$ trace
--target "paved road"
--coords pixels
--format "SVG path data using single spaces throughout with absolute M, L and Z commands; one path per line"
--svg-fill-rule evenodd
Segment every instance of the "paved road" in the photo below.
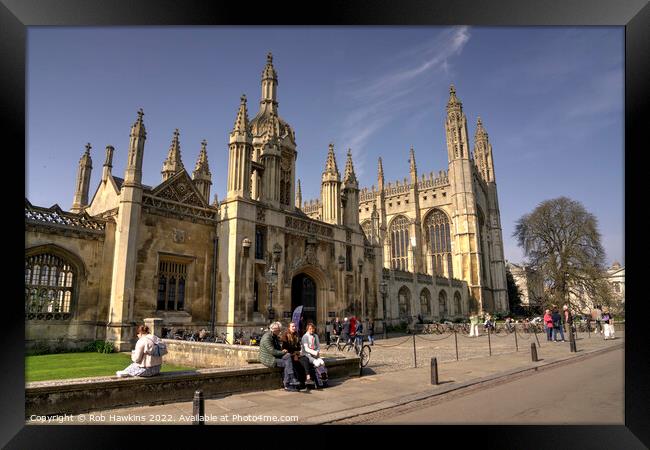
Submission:
M 624 353 L 622 349 L 582 361 L 547 370 L 494 387 L 469 393 L 463 396 L 436 404 L 400 413 L 386 412 L 383 418 L 379 417 L 370 423 L 401 424 L 568 424 L 613 424 L 620 425 L 624 423 Z

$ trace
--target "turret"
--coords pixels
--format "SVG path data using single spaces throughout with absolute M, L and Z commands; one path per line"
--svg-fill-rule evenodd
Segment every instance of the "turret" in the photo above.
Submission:
M 280 201 L 281 183 L 281 152 L 279 138 L 279 122 L 276 114 L 272 111 L 267 122 L 266 132 L 262 149 L 261 160 L 264 167 L 264 171 L 262 187 L 264 200 L 279 208 Z
M 455 159 L 469 159 L 469 152 L 466 117 L 462 109 L 462 104 L 456 95 L 456 91 L 454 85 L 450 85 L 450 97 L 447 106 L 447 116 L 445 124 L 447 137 L 448 157 L 449 162 Z
M 205 201 L 209 203 L 211 184 L 211 174 L 209 167 L 206 147 L 208 142 L 204 139 L 201 143 L 201 148 L 193 174 L 193 178 L 195 185 L 202 195 Z
M 227 193 L 226 200 L 237 198 L 250 198 L 251 163 L 252 141 L 252 135 L 250 130 L 246 105 L 246 96 L 242 95 L 240 104 L 234 126 L 229 138 L 229 155 L 228 170 Z
M 333 144 L 331 142 L 329 145 L 327 158 L 325 168 L 322 175 L 321 189 L 322 221 L 333 224 L 342 224 L 341 209 L 340 174 L 337 167 Z
M 91 146 L 88 142 L 85 147 L 85 151 L 79 161 L 75 192 L 71 209 L 71 212 L 78 213 L 82 211 L 88 204 L 88 196 L 90 180 L 92 168 L 92 160 L 90 156 L 90 152 Z
M 491 143 L 490 145 L 487 132 L 483 126 L 480 116 L 477 121 L 477 126 L 475 135 L 474 152 L 474 158 L 478 171 L 486 182 L 495 182 L 494 172 L 494 168 Z
M 275 111 L 276 111 L 278 103 L 277 102 L 277 88 L 278 82 L 277 73 L 274 68 L 273 63 L 273 57 L 270 51 L 267 55 L 267 61 L 262 74 L 262 82 L 261 109 L 270 108 Z
M 112 170 L 112 162 L 114 151 L 114 146 L 107 145 L 105 150 L 106 154 L 105 161 L 103 165 L 102 180 L 104 182 L 106 182 L 111 174 Z
M 359 192 L 358 181 L 354 170 L 351 152 L 348 148 L 345 170 L 344 175 L 342 196 L 343 216 L 343 224 L 349 227 L 358 228 L 359 224 Z
M 131 128 L 129 150 L 127 160 L 127 167 L 125 171 L 124 184 L 129 185 L 140 185 L 142 177 L 142 169 L 144 149 L 144 145 L 146 138 L 146 130 L 143 121 L 143 111 L 141 108 L 138 112 L 138 118 Z
M 181 155 L 179 137 L 179 130 L 175 129 L 172 139 L 167 158 L 163 163 L 162 176 L 162 180 L 165 181 L 180 171 L 184 169 L 181 159 Z

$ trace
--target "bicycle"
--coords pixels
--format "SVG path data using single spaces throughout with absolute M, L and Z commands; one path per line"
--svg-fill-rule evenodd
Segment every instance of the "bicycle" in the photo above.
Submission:
M 215 338 L 214 342 L 217 343 L 221 343 L 230 345 L 230 343 L 227 339 L 227 336 L 225 332 L 223 332 L 218 335 Z
M 353 346 L 356 354 L 360 359 L 360 363 L 361 367 L 365 367 L 368 363 L 370 358 L 371 348 L 368 344 L 363 344 L 363 337 L 360 341 L 355 339 Z

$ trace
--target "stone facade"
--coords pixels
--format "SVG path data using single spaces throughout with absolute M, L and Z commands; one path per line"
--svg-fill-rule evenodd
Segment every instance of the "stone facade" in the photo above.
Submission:
M 544 294 L 543 280 L 538 274 L 527 266 L 508 262 L 506 262 L 506 266 L 512 275 L 515 282 L 519 290 L 521 302 L 521 306 L 525 308 L 535 307 L 539 307 L 543 306 Z
M 146 318 L 161 318 L 163 326 L 190 329 L 207 328 L 217 333 L 226 332 L 231 343 L 237 329 L 258 329 L 274 318 L 287 322 L 296 306 L 302 305 L 304 318 L 315 321 L 321 330 L 328 319 L 348 315 L 377 319 L 380 331 L 382 318 L 411 321 L 419 315 L 433 319 L 467 316 L 471 309 L 507 310 L 507 304 L 500 222 L 491 146 L 480 121 L 473 154 L 468 151 L 466 120 L 452 86 L 446 124 L 449 155 L 449 170 L 418 178 L 414 150 L 410 155 L 410 181 L 384 184 L 380 159 L 379 188 L 359 189 L 350 150 L 341 181 L 333 146 L 329 147 L 321 180 L 321 199 L 303 203 L 295 163 L 299 153 L 293 129 L 278 113 L 277 74 L 270 53 L 262 74 L 262 94 L 258 113 L 249 121 L 246 97 L 242 95 L 229 141 L 227 191 L 224 201 L 210 200 L 211 177 L 205 140 L 191 177 L 181 160 L 181 133 L 175 129 L 159 186 L 141 184 L 146 133 L 142 109 L 131 129 L 124 179 L 112 175 L 113 146 L 107 146 L 101 181 L 90 201 L 88 195 L 91 163 L 89 143 L 79 164 L 72 212 L 64 212 L 57 206 L 48 209 L 26 204 L 26 312 L 28 345 L 39 341 L 64 340 L 75 346 L 97 339 L 112 340 L 118 350 L 130 350 L 134 343 L 134 327 Z M 386 283 L 387 297 L 380 295 L 382 283 Z

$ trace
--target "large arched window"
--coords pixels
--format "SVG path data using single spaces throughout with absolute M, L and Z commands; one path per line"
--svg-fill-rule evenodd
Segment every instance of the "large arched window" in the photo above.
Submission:
M 431 297 L 430 293 L 428 289 L 424 288 L 421 292 L 420 295 L 420 309 L 422 314 L 425 315 L 429 315 L 431 314 L 431 310 L 430 306 L 431 302 Z
M 447 308 L 447 296 L 445 291 L 441 290 L 439 294 L 438 303 L 439 317 L 442 318 L 447 316 L 448 309 Z
M 391 263 L 391 268 L 406 271 L 408 270 L 408 257 L 409 235 L 409 220 L 403 216 L 399 216 L 393 220 L 390 226 L 390 231 Z
M 68 319 L 71 314 L 71 308 L 76 279 L 78 275 L 73 264 L 62 257 L 46 251 L 46 252 L 28 255 L 25 259 L 25 309 L 28 319 Z
M 411 297 L 410 290 L 406 286 L 402 286 L 398 293 L 399 315 L 400 319 L 406 319 L 410 317 L 410 301 Z
M 434 273 L 442 276 L 453 277 L 453 271 L 452 267 L 450 229 L 450 222 L 446 214 L 438 208 L 427 215 L 425 221 L 426 237 L 432 255 L 429 263 L 432 265 Z
M 455 307 L 454 313 L 457 315 L 462 315 L 463 313 L 462 309 L 461 296 L 460 294 L 457 290 L 454 295 L 454 309 Z
M 181 258 L 167 257 L 161 257 L 159 261 L 158 276 L 157 310 L 180 311 L 185 309 L 186 283 L 189 261 Z

